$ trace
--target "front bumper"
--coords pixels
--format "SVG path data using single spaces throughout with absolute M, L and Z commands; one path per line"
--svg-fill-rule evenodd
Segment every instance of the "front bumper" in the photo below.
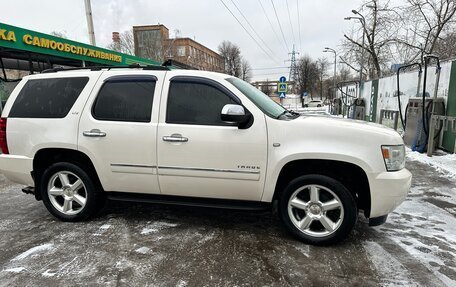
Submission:
M 0 154 L 0 172 L 4 174 L 6 178 L 14 182 L 25 185 L 34 186 L 34 181 L 32 177 L 31 172 L 33 169 L 33 159 L 23 156 L 4 154 Z
M 404 201 L 411 186 L 412 175 L 406 168 L 395 172 L 383 172 L 375 174 L 371 174 L 369 177 L 369 181 L 371 197 L 371 209 L 369 217 L 372 218 L 381 217 L 390 213 L 391 212 Z

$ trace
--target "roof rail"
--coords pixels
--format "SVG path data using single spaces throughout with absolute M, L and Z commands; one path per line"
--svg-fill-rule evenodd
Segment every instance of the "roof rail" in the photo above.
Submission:
M 110 70 L 111 69 L 123 69 L 140 68 L 144 70 L 171 70 L 169 69 L 171 68 L 163 66 L 147 65 L 131 64 L 133 65 L 117 66 L 97 66 L 79 67 L 69 68 L 57 67 L 50 69 L 43 70 L 41 73 L 53 73 L 63 71 L 85 70 L 98 71 L 104 69 Z
M 197 68 L 192 66 L 175 60 L 169 59 L 167 59 L 163 64 L 162 62 L 162 66 L 168 67 L 172 67 L 180 69 L 193 70 L 198 70 Z

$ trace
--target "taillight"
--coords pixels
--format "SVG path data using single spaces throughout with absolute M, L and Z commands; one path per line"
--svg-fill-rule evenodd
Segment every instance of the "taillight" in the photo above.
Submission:
M 9 152 L 7 142 L 6 134 L 7 118 L 0 118 L 0 147 L 3 154 L 9 154 Z

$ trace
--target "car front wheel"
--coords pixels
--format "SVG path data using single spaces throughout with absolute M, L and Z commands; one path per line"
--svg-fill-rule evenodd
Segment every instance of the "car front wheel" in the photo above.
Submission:
M 336 243 L 346 238 L 356 223 L 358 211 L 355 200 L 349 191 L 338 181 L 330 177 L 321 175 L 305 175 L 292 180 L 281 194 L 279 202 L 279 214 L 283 223 L 288 230 L 304 242 L 316 245 L 327 245 Z
M 41 182 L 41 190 L 43 202 L 50 213 L 62 221 L 79 221 L 87 219 L 94 214 L 96 210 L 97 202 L 100 197 L 90 176 L 82 169 L 78 166 L 71 163 L 62 162 L 51 165 L 43 174 Z

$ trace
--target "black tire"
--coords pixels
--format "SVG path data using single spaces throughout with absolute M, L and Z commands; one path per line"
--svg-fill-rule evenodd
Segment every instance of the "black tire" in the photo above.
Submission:
M 299 177 L 293 180 L 288 184 L 279 197 L 278 212 L 281 220 L 288 231 L 305 243 L 315 245 L 330 245 L 341 241 L 346 238 L 353 228 L 357 220 L 358 211 L 355 199 L 347 188 L 337 180 L 327 176 L 314 174 L 310 174 Z M 332 211 L 325 211 L 317 208 L 325 217 L 334 216 L 339 223 L 332 233 L 325 235 L 323 230 L 321 235 L 316 236 L 308 234 L 311 227 L 315 226 L 318 232 L 319 225 L 327 231 L 321 222 L 315 219 L 311 220 L 309 225 L 309 230 L 303 231 L 297 227 L 293 221 L 302 220 L 306 217 L 308 212 L 310 217 L 314 216 L 310 211 L 309 207 L 307 211 L 302 210 L 298 208 L 290 207 L 290 213 L 288 204 L 291 197 L 297 194 L 301 196 L 300 192 L 309 193 L 310 197 L 310 188 L 304 188 L 309 185 L 319 186 L 324 188 L 318 189 L 321 197 L 325 197 L 331 199 L 331 196 L 338 201 L 343 208 L 339 208 Z M 311 199 L 306 203 L 311 205 Z M 305 189 L 299 191 L 300 187 Z M 294 216 L 293 220 L 290 216 Z
M 308 106 L 308 104 L 306 104 L 303 106 L 307 108 Z
M 317 107 L 321 107 L 320 103 L 319 105 L 318 103 Z
M 50 213 L 57 218 L 63 221 L 70 222 L 74 222 L 86 220 L 92 217 L 100 206 L 102 206 L 104 201 L 104 197 L 102 193 L 97 190 L 96 185 L 88 173 L 78 166 L 74 164 L 66 162 L 60 162 L 52 165 L 45 170 L 41 178 L 41 185 L 40 187 L 42 199 L 44 204 Z M 66 214 L 56 208 L 55 204 L 64 201 L 64 195 L 54 197 L 54 203 L 51 202 L 51 197 L 49 194 L 49 186 L 52 180 L 56 185 L 62 185 L 61 180 L 56 178 L 58 173 L 68 173 L 68 176 L 74 179 L 78 178 L 82 181 L 83 185 L 78 192 L 83 192 L 85 196 L 85 203 L 83 207 L 76 203 L 72 203 L 73 205 L 78 207 L 75 214 Z M 64 190 L 63 185 L 61 190 Z M 71 183 L 71 178 L 69 182 Z

